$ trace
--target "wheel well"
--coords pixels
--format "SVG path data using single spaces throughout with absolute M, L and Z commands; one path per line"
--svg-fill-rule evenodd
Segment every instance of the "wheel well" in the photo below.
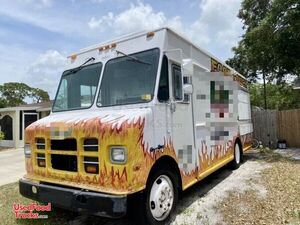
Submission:
M 163 156 L 157 160 L 154 164 L 151 169 L 148 177 L 147 182 L 148 184 L 149 179 L 154 173 L 163 168 L 171 171 L 177 176 L 178 182 L 178 190 L 181 191 L 182 189 L 182 181 L 179 168 L 177 163 L 172 157 L 168 156 Z

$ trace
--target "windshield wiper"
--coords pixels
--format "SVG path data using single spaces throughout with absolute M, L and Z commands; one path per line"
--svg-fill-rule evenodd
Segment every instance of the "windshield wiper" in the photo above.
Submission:
M 96 58 L 92 57 L 88 59 L 82 64 L 78 67 L 70 70 L 67 74 L 64 75 L 66 75 L 75 73 L 81 70 L 84 66 L 85 65 L 89 62 L 92 61 L 96 60 L 94 59 Z
M 135 57 L 128 55 L 127 54 L 120 51 L 116 50 L 117 54 L 121 54 L 129 58 L 135 62 L 142 63 L 140 64 L 153 65 L 151 63 L 144 61 L 141 60 Z

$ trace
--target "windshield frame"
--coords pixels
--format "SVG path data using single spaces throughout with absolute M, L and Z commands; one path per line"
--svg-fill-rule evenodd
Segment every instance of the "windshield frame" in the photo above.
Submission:
M 157 84 L 158 72 L 160 67 L 161 55 L 161 50 L 159 47 L 155 47 L 155 48 L 146 49 L 141 51 L 139 51 L 122 56 L 118 57 L 110 58 L 112 59 L 107 60 L 104 66 L 101 77 L 100 76 L 99 88 L 97 91 L 97 96 L 95 104 L 99 108 L 113 107 L 120 106 L 132 105 L 145 104 L 152 102 L 155 99 L 156 95 L 156 88 Z M 153 88 L 151 99 L 147 101 L 141 102 L 128 103 L 109 105 L 99 105 L 98 102 L 99 97 L 103 79 L 107 68 L 107 63 L 108 63 L 113 60 L 118 59 L 131 57 L 133 55 L 140 53 L 146 52 L 153 50 L 158 50 L 158 53 L 155 76 L 154 80 L 155 82 Z
M 65 74 L 71 71 L 80 67 L 81 66 L 79 66 L 65 70 L 62 74 L 55 96 L 51 109 L 51 110 L 53 113 L 70 111 L 81 110 L 92 108 L 95 103 L 95 100 L 98 94 L 99 83 L 101 79 L 102 71 L 103 73 L 104 64 L 100 61 L 99 61 L 97 62 L 82 66 L 82 68 L 78 71 L 75 74 L 86 67 L 93 65 L 100 64 L 101 68 L 99 75 L 98 82 L 96 86 L 96 88 L 94 96 L 91 102 L 91 105 L 87 107 L 74 108 L 59 110 L 54 110 L 55 103 L 57 98 L 58 94 L 63 78 L 67 76 L 74 75 L 74 73 Z

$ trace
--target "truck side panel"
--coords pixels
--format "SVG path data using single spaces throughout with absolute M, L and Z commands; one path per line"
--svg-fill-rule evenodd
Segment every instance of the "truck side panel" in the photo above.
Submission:
M 203 173 L 222 162 L 233 159 L 233 147 L 235 139 L 238 135 L 237 110 L 237 83 L 233 81 L 232 77 L 223 75 L 223 73 L 205 73 L 197 70 L 193 77 L 193 88 L 194 86 L 193 100 L 195 113 L 196 135 L 196 139 L 199 161 L 199 177 Z

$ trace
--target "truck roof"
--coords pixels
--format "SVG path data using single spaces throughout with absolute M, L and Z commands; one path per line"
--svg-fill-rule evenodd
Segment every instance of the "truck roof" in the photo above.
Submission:
M 247 80 L 245 77 L 228 65 L 225 62 L 214 55 L 210 53 L 189 39 L 189 38 L 177 31 L 176 31 L 169 27 L 160 27 L 160 28 L 149 30 L 145 30 L 137 32 L 130 33 L 110 40 L 93 45 L 87 47 L 79 50 L 79 51 L 74 53 L 69 56 L 83 54 L 90 51 L 97 49 L 102 46 L 108 45 L 112 43 L 119 43 L 145 35 L 150 32 L 155 32 L 163 30 L 165 30 L 172 33 L 186 42 L 205 54 L 211 58 L 215 59 L 216 60 L 225 66 L 229 69 L 235 74 L 246 80 Z

